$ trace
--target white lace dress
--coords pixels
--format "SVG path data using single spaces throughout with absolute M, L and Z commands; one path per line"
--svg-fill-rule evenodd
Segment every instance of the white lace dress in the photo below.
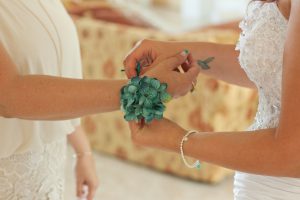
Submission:
M 278 126 L 281 103 L 281 89 L 284 45 L 286 40 L 288 22 L 281 13 L 276 3 L 268 3 L 254 2 L 249 5 L 248 13 L 244 19 L 240 24 L 242 31 L 237 48 L 240 52 L 239 60 L 241 65 L 246 72 L 248 76 L 257 86 L 259 93 L 259 102 L 258 111 L 254 122 L 247 130 L 253 130 L 269 128 L 274 128 Z M 263 176 L 239 172 L 236 172 L 234 184 L 234 192 L 235 200 L 296 200 L 300 199 L 300 179 L 292 178 Z
M 66 135 L 74 131 L 74 128 L 80 124 L 80 120 L 48 121 L 39 121 L 15 119 L 7 119 L 0 116 L 0 200 L 64 200 L 65 161 L 66 163 Z M 80 50 L 75 27 L 63 6 L 61 0 L 0 0 L 0 42 L 12 59 L 21 75 L 31 75 L 35 74 L 79 78 L 82 76 L 81 67 Z

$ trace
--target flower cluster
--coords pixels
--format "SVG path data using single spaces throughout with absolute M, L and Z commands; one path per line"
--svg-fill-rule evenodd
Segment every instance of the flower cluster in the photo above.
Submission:
M 150 123 L 153 119 L 158 119 L 158 120 L 163 118 L 163 114 L 166 108 L 164 104 L 172 99 L 171 95 L 167 91 L 167 83 L 160 83 L 160 81 L 154 78 L 146 77 L 141 78 L 137 76 L 131 79 L 128 84 L 121 89 L 121 107 L 125 114 L 124 118 L 127 121 L 131 121 L 135 120 L 138 121 L 144 119 L 146 123 Z

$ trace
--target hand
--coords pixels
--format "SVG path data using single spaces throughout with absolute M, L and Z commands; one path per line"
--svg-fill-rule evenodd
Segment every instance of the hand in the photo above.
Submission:
M 87 200 L 93 200 L 97 189 L 99 184 L 99 182 L 97 176 L 95 163 L 93 157 L 90 155 L 85 155 L 87 156 L 78 157 L 75 169 L 76 174 L 77 192 L 77 197 L 81 199 L 84 194 L 84 187 L 87 186 L 88 188 L 88 195 Z
M 168 92 L 175 98 L 182 96 L 183 96 L 189 92 L 192 88 L 192 84 L 196 82 L 197 81 L 197 77 L 200 71 L 199 67 L 194 63 L 190 65 L 192 66 L 185 73 L 181 73 L 177 71 L 177 68 L 186 61 L 189 55 L 189 54 L 184 51 L 171 57 L 167 58 L 163 60 L 153 68 L 144 74 L 145 76 L 157 78 L 159 80 L 163 83 L 167 83 L 168 85 Z
M 150 124 L 144 124 L 142 127 L 139 123 L 133 122 L 129 122 L 129 124 L 131 132 L 132 140 L 135 144 L 143 146 L 174 151 L 179 153 L 179 147 L 183 136 L 186 131 L 178 125 L 175 123 L 165 118 L 161 120 L 155 120 Z
M 142 68 L 142 73 L 140 74 L 143 74 L 150 69 L 155 66 L 163 60 L 172 56 L 176 54 L 181 51 L 182 51 L 182 47 L 175 42 L 166 42 L 150 40 L 141 40 L 143 41 L 139 41 L 126 57 L 124 61 L 125 71 L 128 78 L 132 78 L 132 77 L 136 76 L 136 70 L 135 70 L 137 62 L 138 60 L 141 64 Z M 185 72 L 189 69 L 191 63 L 193 63 L 193 60 L 191 55 L 190 54 L 187 58 L 186 62 L 182 63 L 182 67 Z

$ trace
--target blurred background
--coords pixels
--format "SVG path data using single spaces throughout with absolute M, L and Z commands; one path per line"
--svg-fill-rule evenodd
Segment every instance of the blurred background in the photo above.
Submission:
M 82 54 L 84 79 L 125 79 L 125 75 L 121 72 L 123 59 L 130 49 L 140 40 L 146 38 L 169 41 L 201 41 L 228 44 L 236 44 L 240 33 L 238 25 L 244 14 L 249 0 L 86 0 L 76 1 L 64 0 L 67 9 L 73 18 L 78 31 Z M 115 200 L 146 200 L 150 199 L 163 200 L 195 199 L 208 200 L 228 200 L 233 199 L 232 191 L 233 171 L 203 162 L 201 170 L 190 170 L 183 165 L 179 155 L 167 152 L 139 147 L 131 143 L 129 130 L 121 112 L 115 112 L 111 114 L 87 116 L 82 119 L 82 124 L 89 138 L 96 155 L 97 166 L 101 184 L 96 199 Z M 195 129 L 201 131 L 221 131 L 244 130 L 250 125 L 256 112 L 257 104 L 257 95 L 254 91 L 228 84 L 200 74 L 198 81 L 196 92 L 168 104 L 167 117 L 177 122 L 186 129 Z M 72 170 L 68 170 L 67 199 L 75 199 L 75 186 Z M 72 150 L 70 149 L 69 169 L 74 166 L 71 158 Z

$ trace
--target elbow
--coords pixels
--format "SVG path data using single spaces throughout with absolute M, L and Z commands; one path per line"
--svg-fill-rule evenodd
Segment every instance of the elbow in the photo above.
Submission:
M 8 110 L 7 112 L 7 107 L 5 105 L 1 104 L 0 105 L 0 116 L 6 118 L 13 118 L 13 116 L 9 114 Z
M 17 78 L 11 78 L 11 79 L 4 81 L 0 79 L 0 117 L 9 118 L 14 118 L 15 116 L 13 111 L 14 106 L 13 105 L 14 99 L 16 99 L 15 94 L 17 94 L 18 90 L 15 89 L 15 85 Z
M 300 163 L 299 161 L 297 162 L 293 162 L 281 163 L 286 165 L 285 169 L 286 168 L 284 175 L 285 174 L 284 176 L 292 178 L 300 178 Z
M 1 93 L 0 91 L 0 116 L 0 117 L 9 118 L 13 118 L 13 115 L 12 115 L 10 110 L 12 110 L 8 108 L 10 107 L 8 101 L 9 103 L 9 95 L 5 92 L 4 91 L 6 91 L 2 88 L 0 88 Z

